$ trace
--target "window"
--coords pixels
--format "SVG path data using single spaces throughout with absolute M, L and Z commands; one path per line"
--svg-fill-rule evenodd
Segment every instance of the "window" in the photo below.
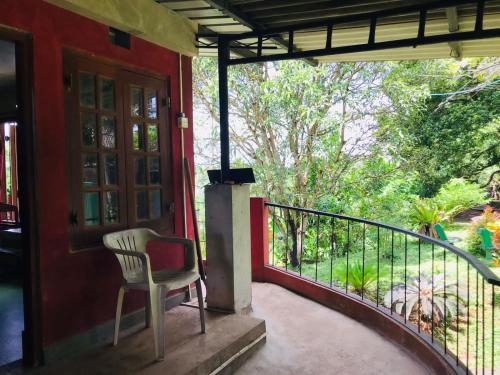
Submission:
M 167 123 L 168 115 L 166 105 L 166 81 L 127 70 L 120 67 L 96 61 L 68 52 L 65 56 L 66 113 L 68 148 L 69 204 L 70 208 L 69 223 L 72 249 L 76 250 L 85 248 L 100 247 L 103 234 L 131 227 L 144 226 L 160 231 L 172 230 L 173 216 L 170 209 L 172 201 L 172 183 L 170 167 L 169 133 Z

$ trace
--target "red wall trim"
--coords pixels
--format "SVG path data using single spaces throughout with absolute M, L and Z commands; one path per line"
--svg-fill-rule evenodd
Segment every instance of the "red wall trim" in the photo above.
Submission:
M 263 266 L 269 263 L 269 246 L 268 223 L 268 210 L 265 205 L 266 199 L 262 198 L 252 198 L 250 200 L 251 240 L 252 272 L 252 279 L 255 281 L 264 281 Z
M 170 78 L 171 104 L 170 122 L 171 126 L 171 137 L 175 214 L 175 234 L 182 235 L 182 215 L 180 137 L 175 118 L 179 108 L 179 58 L 177 53 L 132 36 L 130 49 L 125 49 L 111 44 L 108 39 L 108 26 L 52 5 L 42 0 L 1 0 L 0 5 L 0 25 L 31 33 L 33 38 L 34 82 L 34 99 L 38 179 L 36 185 L 39 198 L 38 209 L 39 215 L 40 283 L 42 298 L 42 334 L 44 346 L 82 332 L 113 318 L 117 293 L 121 280 L 120 268 L 112 255 L 104 250 L 69 254 L 67 189 L 63 85 L 63 49 L 69 48 L 114 61 L 120 64 Z M 190 127 L 185 132 L 185 153 L 192 163 L 193 157 L 191 58 L 183 56 L 184 111 L 190 119 Z M 144 302 L 143 296 L 132 291 L 125 301 L 124 313 L 140 308 Z M 192 233 L 192 221 L 188 216 L 188 233 Z M 168 261 L 168 256 L 162 259 Z

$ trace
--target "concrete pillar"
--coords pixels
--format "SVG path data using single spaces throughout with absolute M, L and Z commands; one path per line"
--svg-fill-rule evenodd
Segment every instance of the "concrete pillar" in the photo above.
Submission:
M 206 247 L 207 257 L 207 305 L 209 309 L 240 313 L 249 311 L 251 307 L 251 255 L 250 232 L 250 208 L 249 185 L 214 184 L 205 186 Z

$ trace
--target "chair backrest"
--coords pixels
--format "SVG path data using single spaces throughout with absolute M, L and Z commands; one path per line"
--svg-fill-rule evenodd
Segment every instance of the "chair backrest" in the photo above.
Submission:
M 481 246 L 483 250 L 489 250 L 494 248 L 492 240 L 493 232 L 492 232 L 486 228 L 479 228 L 478 231 L 479 234 L 481 239 Z
M 103 236 L 103 241 L 105 246 L 110 249 L 114 249 L 134 251 L 145 253 L 146 249 L 147 242 L 156 237 L 158 235 L 150 229 L 146 228 L 135 228 L 131 229 L 109 233 Z
M 14 219 L 15 223 L 19 223 L 19 211 L 17 206 L 5 203 L 0 203 L 0 213 L 8 213 L 13 212 L 14 214 Z
M 448 239 L 444 230 L 444 229 L 441 224 L 438 223 L 434 225 L 434 228 L 436 232 L 437 233 L 440 240 L 444 241 L 448 241 Z
M 105 246 L 111 250 L 125 250 L 142 253 L 146 253 L 146 247 L 149 240 L 154 239 L 157 234 L 152 230 L 145 228 L 138 228 L 115 232 L 104 235 L 103 240 Z M 124 279 L 128 282 L 136 282 L 140 279 L 143 279 L 146 270 L 143 267 L 141 260 L 136 257 L 115 253 L 121 267 Z

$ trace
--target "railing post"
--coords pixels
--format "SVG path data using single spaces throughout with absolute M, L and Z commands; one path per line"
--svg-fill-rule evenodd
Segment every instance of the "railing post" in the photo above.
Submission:
M 251 247 L 252 269 L 252 281 L 265 281 L 264 274 L 264 266 L 269 263 L 269 237 L 268 214 L 268 208 L 264 203 L 268 200 L 264 198 L 252 197 L 250 200 L 250 212 L 251 234 Z

